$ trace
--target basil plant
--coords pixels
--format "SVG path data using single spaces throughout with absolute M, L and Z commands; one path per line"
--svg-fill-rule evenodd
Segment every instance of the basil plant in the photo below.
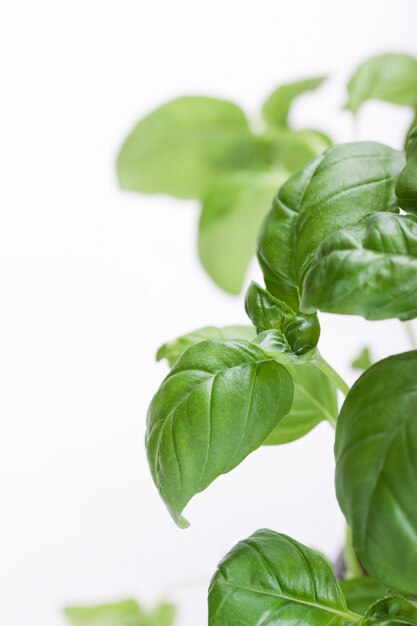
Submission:
M 261 445 L 281 445 L 301 437 L 325 419 L 335 428 L 336 484 L 337 497 L 349 529 L 348 553 L 351 579 L 338 581 L 325 558 L 292 538 L 270 530 L 261 530 L 237 544 L 219 565 L 209 588 L 209 625 L 214 626 L 385 624 L 417 624 L 417 351 L 394 355 L 370 366 L 368 353 L 358 361 L 368 367 L 351 389 L 319 353 L 319 311 L 362 316 L 370 321 L 394 318 L 404 321 L 417 317 L 417 127 L 410 134 L 405 152 L 378 143 L 366 142 L 332 146 L 297 171 L 280 186 L 258 234 L 257 253 L 265 285 L 250 284 L 244 304 L 251 325 L 200 329 L 161 347 L 157 357 L 168 359 L 171 369 L 150 403 L 147 421 L 146 448 L 153 480 L 174 522 L 184 529 L 188 524 L 182 512 L 190 500 L 223 474 L 232 470 Z M 337 390 L 346 397 L 339 412 Z

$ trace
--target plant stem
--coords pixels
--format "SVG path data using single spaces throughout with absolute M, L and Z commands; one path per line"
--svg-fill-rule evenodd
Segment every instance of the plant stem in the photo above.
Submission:
M 359 577 L 363 577 L 363 570 L 357 556 L 353 546 L 350 528 L 347 528 L 346 533 L 345 553 L 346 569 L 346 577 L 347 579 Z
M 417 349 L 417 339 L 414 333 L 413 326 L 412 328 L 412 323 L 409 321 L 405 321 L 407 322 L 403 323 L 404 327 L 405 330 L 411 346 L 413 350 Z
M 320 355 L 317 360 L 316 363 L 318 367 L 329 379 L 333 381 L 338 389 L 346 396 L 350 390 L 349 386 L 330 364 Z

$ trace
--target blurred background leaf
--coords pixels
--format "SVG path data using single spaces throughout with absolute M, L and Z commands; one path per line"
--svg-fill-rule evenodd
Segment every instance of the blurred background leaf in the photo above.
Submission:
M 253 132 L 243 111 L 232 102 L 208 97 L 184 97 L 168 102 L 152 112 L 140 121 L 125 140 L 117 158 L 117 176 L 122 189 L 152 194 L 156 193 L 167 194 L 180 198 L 193 198 L 201 200 L 202 208 L 198 236 L 198 249 L 202 265 L 215 283 L 226 292 L 237 295 L 241 292 L 249 263 L 254 254 L 257 232 L 277 190 L 287 177 L 331 145 L 331 139 L 321 131 L 291 129 L 288 124 L 288 117 L 293 101 L 304 93 L 318 88 L 325 81 L 323 76 L 284 85 L 275 90 L 265 103 L 262 112 L 265 125 L 258 133 Z
M 355 359 L 351 362 L 351 367 L 356 370 L 364 371 L 373 365 L 373 361 L 368 347 L 364 347 Z
M 294 100 L 299 96 L 306 92 L 315 90 L 323 84 L 327 77 L 322 76 L 311 78 L 294 82 L 288 83 L 278 87 L 269 97 L 265 102 L 262 108 L 262 116 L 265 122 L 274 127 L 288 127 L 288 118 L 291 106 Z
M 65 609 L 65 614 L 70 626 L 173 626 L 175 620 L 176 610 L 174 605 L 166 603 L 160 603 L 150 612 L 145 611 L 133 600 L 127 600 L 111 604 L 105 604 L 92 607 L 71 607 Z
M 360 64 L 352 76 L 348 84 L 348 100 L 346 106 L 355 116 L 363 104 L 370 100 L 379 100 L 394 104 L 411 108 L 414 112 L 414 117 L 409 129 L 409 133 L 417 123 L 417 59 L 407 54 L 393 53 L 389 54 L 382 54 L 371 58 Z

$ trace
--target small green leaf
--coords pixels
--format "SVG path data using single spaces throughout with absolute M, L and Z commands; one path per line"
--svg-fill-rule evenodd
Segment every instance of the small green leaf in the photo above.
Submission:
M 396 186 L 396 192 L 400 207 L 406 211 L 417 214 L 417 126 L 409 133 L 407 144 L 407 158 L 408 162 L 400 174 Z
M 173 605 L 165 603 L 158 604 L 152 611 L 146 612 L 140 608 L 138 604 L 133 600 L 128 600 L 110 604 L 106 604 L 90 607 L 73 607 L 65 609 L 65 614 L 71 626 L 173 626 L 175 618 L 176 611 Z
M 372 99 L 376 99 L 417 109 L 417 59 L 404 54 L 384 54 L 372 58 L 364 62 L 357 68 L 348 85 L 349 98 L 347 107 L 355 114 L 363 103 Z
M 293 384 L 288 371 L 257 347 L 244 341 L 212 341 L 208 340 L 190 347 L 178 360 L 154 397 L 148 412 L 146 444 L 149 463 L 154 481 L 173 518 L 179 526 L 186 527 L 187 523 L 180 515 L 192 496 L 202 491 L 219 476 L 230 471 L 252 452 L 260 446 L 282 418 L 290 410 L 293 398 Z
M 414 216 L 397 215 L 388 213 L 378 213 L 369 216 L 354 226 L 340 230 L 329 236 L 319 248 L 313 263 L 304 280 L 302 300 L 302 310 L 311 313 L 319 310 L 336 313 L 360 315 L 368 319 L 375 320 L 394 318 L 406 320 L 417 316 L 417 220 Z
M 404 165 L 404 154 L 377 143 L 365 142 L 332 147 L 291 178 L 281 187 L 261 228 L 258 243 L 258 256 L 264 275 L 268 291 L 278 299 L 284 301 L 295 311 L 299 310 L 303 279 L 313 260 L 318 247 L 328 236 L 342 228 L 354 225 L 365 216 L 378 211 L 398 211 L 394 187 L 397 177 Z
M 352 579 L 339 581 L 340 586 L 345 597 L 349 609 L 355 613 L 364 614 L 371 605 L 378 600 L 386 595 L 388 590 L 383 585 L 371 578 L 367 577 L 361 577 Z
M 211 582 L 209 593 L 209 626 L 232 626 L 270 624 L 274 626 L 286 626 L 290 624 L 307 624 L 311 626 L 343 626 L 345 621 L 352 622 L 359 617 L 348 610 L 343 595 L 327 561 L 318 554 L 287 536 L 268 530 L 260 530 L 244 541 L 238 543 L 220 564 Z
M 417 626 L 417 605 L 413 602 L 402 596 L 397 594 L 390 594 L 383 598 L 378 600 L 370 607 L 363 618 L 359 621 L 359 626 L 364 626 L 372 624 L 377 624 L 387 626 L 391 625 L 396 626 L 402 624 L 413 626 Z
M 320 76 L 286 84 L 279 86 L 269 97 L 264 104 L 262 110 L 262 116 L 266 123 L 278 127 L 288 125 L 288 117 L 291 106 L 294 100 L 301 95 L 309 91 L 315 90 L 323 84 L 327 77 Z
M 117 159 L 117 172 L 121 188 L 148 193 L 164 193 L 183 198 L 200 198 L 211 184 L 226 174 L 250 167 L 259 160 L 263 163 L 259 148 L 258 141 L 251 132 L 246 118 L 242 110 L 233 103 L 218 99 L 203 97 L 184 97 L 169 102 L 154 111 L 140 121 L 125 140 Z
M 373 362 L 369 349 L 366 347 L 364 347 L 359 354 L 353 361 L 351 365 L 352 368 L 357 370 L 364 371 L 368 369 L 368 368 L 372 366 Z
M 417 595 L 416 565 L 417 561 L 417 429 L 417 351 L 391 356 L 375 364 L 358 379 L 347 396 L 337 422 L 335 451 L 336 457 L 336 487 L 338 500 L 352 532 L 352 542 L 358 557 L 368 573 L 384 585 L 410 595 Z
M 249 263 L 255 254 L 257 234 L 263 219 L 270 208 L 273 198 L 279 187 L 287 178 L 287 174 L 279 170 L 275 173 L 257 173 L 243 172 L 229 177 L 212 186 L 204 197 L 199 225 L 198 251 L 203 266 L 214 282 L 227 292 L 234 294 L 240 294 Z
M 256 283 L 252 282 L 247 291 L 245 302 L 246 311 L 248 315 L 258 332 L 266 330 L 275 329 L 282 332 L 292 351 L 297 355 L 304 354 L 316 347 L 320 334 L 320 327 L 317 315 L 306 315 L 294 312 L 285 303 L 280 301 L 263 289 Z
M 171 368 L 184 351 L 194 344 L 210 339 L 232 340 L 243 339 L 249 341 L 255 338 L 255 331 L 253 327 L 249 326 L 236 326 L 216 327 L 210 326 L 204 327 L 191 332 L 161 346 L 158 350 L 156 356 L 157 361 L 166 358 Z

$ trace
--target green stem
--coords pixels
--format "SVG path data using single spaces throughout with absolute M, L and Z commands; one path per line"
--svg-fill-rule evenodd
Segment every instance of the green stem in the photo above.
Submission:
M 319 369 L 331 380 L 335 383 L 336 386 L 343 394 L 345 396 L 349 393 L 350 389 L 349 385 L 342 378 L 324 358 L 320 355 L 317 359 L 316 364 Z
M 363 570 L 357 556 L 352 543 L 351 531 L 347 527 L 346 534 L 345 554 L 346 568 L 346 577 L 347 579 L 359 577 L 363 577 Z
M 413 350 L 417 349 L 417 341 L 412 325 L 410 321 L 408 321 L 403 324 L 408 338 L 411 346 Z

